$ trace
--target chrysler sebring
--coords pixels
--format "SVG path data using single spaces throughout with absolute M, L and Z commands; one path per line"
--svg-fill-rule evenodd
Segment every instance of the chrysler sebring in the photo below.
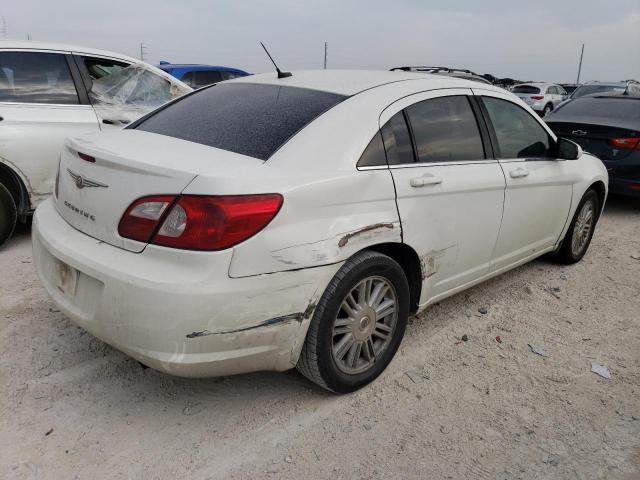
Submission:
M 391 361 L 403 337 L 408 316 L 446 297 L 547 253 L 566 263 L 578 262 L 587 250 L 607 194 L 607 173 L 601 162 L 570 141 L 557 137 L 523 101 L 500 88 L 460 79 L 406 72 L 323 71 L 297 72 L 284 79 L 268 73 L 213 85 L 171 102 L 121 130 L 69 139 L 62 153 L 53 197 L 37 208 L 33 228 L 34 257 L 40 279 L 60 310 L 89 332 L 152 368 L 180 376 L 214 376 L 261 370 L 280 371 L 295 367 L 312 381 L 335 392 L 350 392 L 374 380 Z

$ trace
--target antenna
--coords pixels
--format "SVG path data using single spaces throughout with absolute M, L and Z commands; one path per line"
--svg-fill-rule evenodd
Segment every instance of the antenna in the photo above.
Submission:
M 279 80 L 281 78 L 291 77 L 293 73 L 289 72 L 284 72 L 280 71 L 280 70 L 268 51 L 264 44 L 260 42 L 261 45 L 271 61 L 276 69 L 278 76 Z
M 0 17 L 0 38 L 6 39 L 8 34 L 8 29 L 6 20 L 4 17 Z
M 581 71 L 583 59 L 584 49 L 585 45 L 583 42 L 582 46 L 579 64 L 578 74 L 577 77 L 576 84 L 579 84 Z

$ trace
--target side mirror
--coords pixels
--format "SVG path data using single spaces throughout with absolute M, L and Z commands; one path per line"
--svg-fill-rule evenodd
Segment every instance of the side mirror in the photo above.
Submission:
M 583 151 L 581 147 L 576 143 L 562 137 L 558 139 L 557 146 L 557 153 L 556 158 L 564 160 L 575 160 L 579 159 L 582 155 Z

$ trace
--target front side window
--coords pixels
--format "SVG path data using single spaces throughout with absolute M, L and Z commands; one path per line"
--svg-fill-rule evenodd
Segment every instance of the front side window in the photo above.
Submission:
M 114 74 L 129 66 L 127 63 L 94 57 L 81 57 L 92 80 L 97 80 L 106 76 Z
M 79 98 L 64 54 L 31 52 L 0 52 L 0 102 L 10 102 L 48 104 L 79 104 Z
M 423 101 L 409 106 L 406 110 L 415 140 L 418 162 L 443 162 L 476 160 L 486 158 L 479 129 L 469 101 L 466 96 L 448 96 Z
M 505 159 L 518 158 L 543 157 L 551 156 L 551 139 L 546 131 L 527 111 L 508 101 L 490 97 L 481 97 L 485 106 L 497 138 L 499 158 Z
M 348 97 L 328 92 L 294 87 L 276 85 L 223 82 L 189 95 L 155 112 L 132 128 L 185 140 L 265 160 L 300 130 L 316 118 Z

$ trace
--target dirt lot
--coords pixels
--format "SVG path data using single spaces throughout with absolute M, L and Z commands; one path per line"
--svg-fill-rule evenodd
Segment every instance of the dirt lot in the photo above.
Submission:
M 146 368 L 80 330 L 55 309 L 35 277 L 27 227 L 0 254 L 0 478 L 161 478 L 371 478 L 640 479 L 640 260 L 631 257 L 640 255 L 640 203 L 613 198 L 604 214 L 589 252 L 582 263 L 568 268 L 540 260 L 438 304 L 410 322 L 401 350 L 385 373 L 372 385 L 352 395 L 335 396 L 313 386 L 295 372 L 255 374 L 228 378 L 196 380 L 173 378 Z M 590 372 L 592 360 L 606 365 L 611 373 L 610 381 Z M 530 352 L 527 343 L 545 349 L 545 358 Z

